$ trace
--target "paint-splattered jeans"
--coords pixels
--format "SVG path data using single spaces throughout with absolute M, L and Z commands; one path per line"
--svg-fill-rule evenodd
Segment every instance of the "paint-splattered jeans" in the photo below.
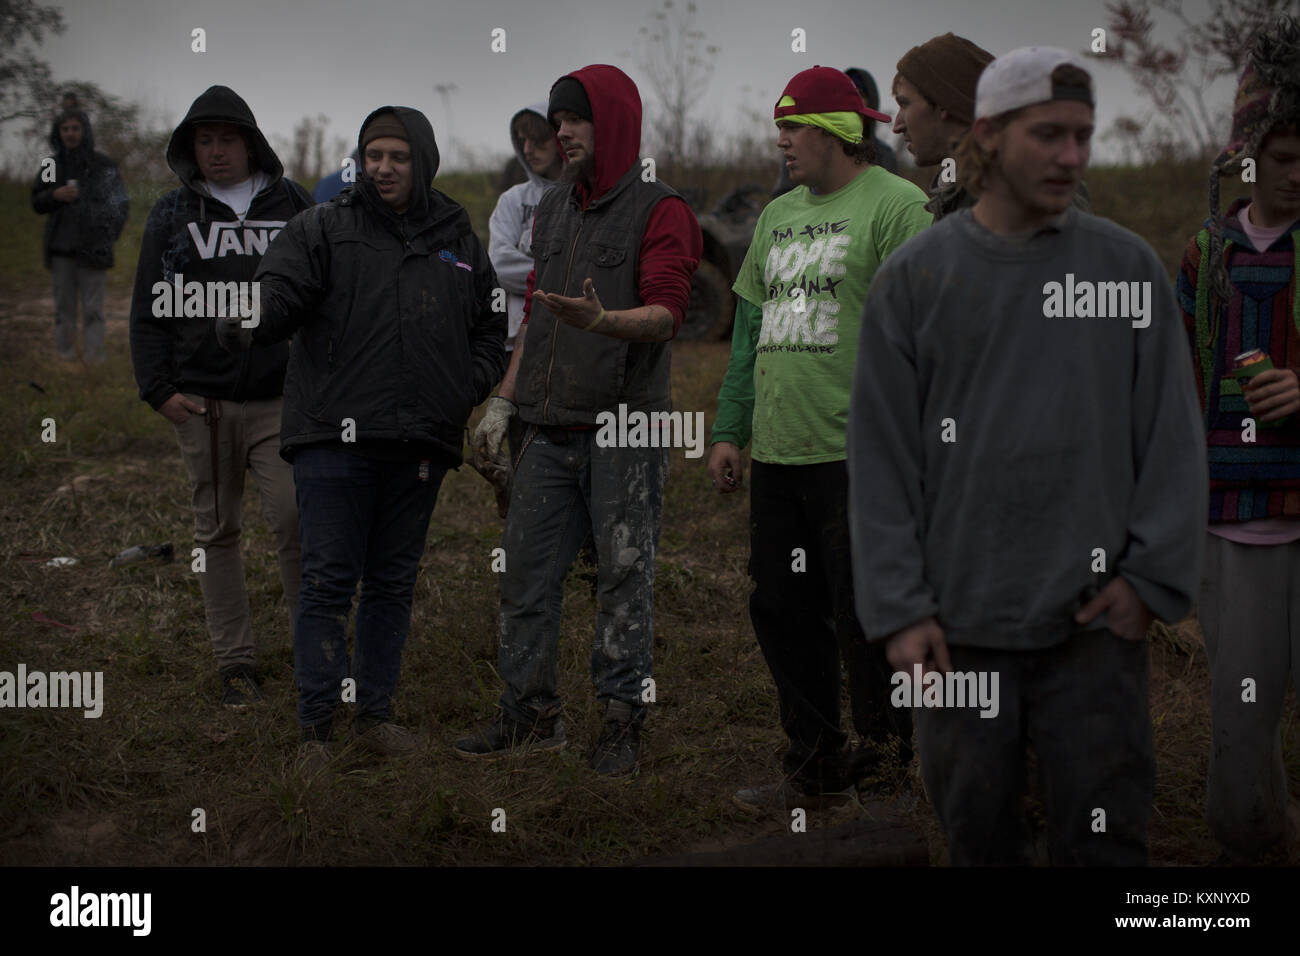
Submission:
M 295 676 L 299 691 L 299 717 L 304 739 L 328 739 L 335 708 L 342 698 L 342 682 L 349 674 L 347 623 L 358 579 L 362 581 L 350 674 L 355 680 L 355 729 L 359 732 L 392 716 L 392 699 L 400 674 L 401 654 L 409 628 L 413 594 L 431 515 L 446 468 L 436 462 L 394 462 L 367 458 L 325 446 L 302 448 L 293 459 L 301 542 L 302 577 L 295 633 Z
M 590 529 L 598 554 L 598 608 L 590 662 L 597 698 L 632 703 L 636 720 L 644 719 L 643 680 L 651 676 L 653 648 L 653 582 L 668 458 L 666 448 L 599 448 L 595 430 L 534 429 L 525 440 L 526 447 L 517 465 L 503 539 L 507 567 L 501 579 L 501 638 L 498 667 L 506 686 L 500 701 L 505 712 L 516 720 L 531 722 L 558 714 L 557 656 L 564 576 Z

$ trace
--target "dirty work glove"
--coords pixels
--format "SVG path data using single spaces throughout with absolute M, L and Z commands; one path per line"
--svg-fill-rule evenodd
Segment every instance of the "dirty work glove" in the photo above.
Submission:
M 508 471 L 509 463 L 508 458 L 502 448 L 510 419 L 517 413 L 517 406 L 511 401 L 500 396 L 494 396 L 488 399 L 485 415 L 475 430 L 470 447 L 481 460 L 489 460 L 502 469 Z
M 504 518 L 507 513 L 509 502 L 509 481 L 510 477 L 508 463 L 504 467 L 496 460 L 482 457 L 477 447 L 472 446 L 468 460 L 469 464 L 493 486 L 497 504 L 498 516 Z
M 245 352 L 253 345 L 252 328 L 246 328 L 242 326 L 242 320 L 238 315 L 229 317 L 218 317 L 214 319 L 216 336 L 219 344 L 228 352 Z

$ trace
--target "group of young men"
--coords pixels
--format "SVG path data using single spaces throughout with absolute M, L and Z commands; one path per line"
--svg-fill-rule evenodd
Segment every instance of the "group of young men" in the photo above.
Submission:
M 1300 221 L 1300 68 L 1271 53 L 1300 39 L 1290 19 L 1269 27 L 1239 88 L 1231 142 L 1214 171 L 1250 169 L 1251 197 L 1212 217 L 1190 245 L 1175 288 L 1142 238 L 1088 212 L 1083 184 L 1095 116 L 1092 76 L 1072 54 L 1040 46 L 993 55 L 950 33 L 913 48 L 896 65 L 894 126 L 919 164 L 942 167 L 928 193 L 878 165 L 871 126 L 888 121 L 847 73 L 817 65 L 791 77 L 774 109 L 778 145 L 792 186 L 765 207 L 738 275 L 732 352 L 719 397 L 707 474 L 721 495 L 741 490 L 750 452 L 751 621 L 775 685 L 787 747 L 780 781 L 739 789 L 734 800 L 748 811 L 832 803 L 912 756 L 913 722 L 925 786 L 957 865 L 1028 861 L 1022 802 L 1030 747 L 1038 760 L 1053 863 L 1145 864 L 1154 781 L 1147 625 L 1185 617 L 1198 593 L 1214 688 L 1209 820 L 1232 863 L 1286 852 L 1288 795 L 1278 729 L 1288 673 L 1300 677 L 1300 384 L 1300 311 L 1296 306 Z M 691 209 L 640 162 L 641 101 L 634 83 L 616 67 L 596 64 L 560 77 L 547 100 L 512 116 L 510 138 L 529 179 L 500 197 L 485 251 L 460 206 L 431 186 L 439 156 L 431 125 L 416 109 L 382 106 L 361 124 L 355 184 L 318 206 L 286 178 L 242 98 L 221 86 L 200 95 L 172 138 L 167 159 L 183 185 L 155 203 L 145 232 L 131 314 L 131 347 L 142 398 L 174 424 L 191 478 L 207 618 L 228 707 L 260 700 L 238 536 L 245 471 L 252 471 L 277 540 L 294 645 L 304 774 L 331 763 L 333 721 L 347 677 L 355 682 L 354 734 L 358 746 L 389 756 L 413 752 L 418 738 L 393 720 L 392 703 L 429 519 L 445 472 L 462 464 L 463 430 L 473 408 L 488 403 L 470 443 L 472 462 L 496 487 L 505 519 L 500 607 L 500 714 L 453 745 L 468 760 L 565 747 L 556 665 L 564 574 L 587 538 L 595 547 L 597 604 L 591 674 L 605 716 L 590 766 L 606 775 L 637 767 L 653 665 L 653 583 L 669 450 L 598 442 L 597 415 L 621 406 L 649 414 L 671 410 L 670 343 L 682 321 L 703 241 Z M 254 281 L 255 308 L 185 319 L 159 314 L 159 289 L 190 282 Z M 848 675 L 856 747 L 840 727 L 841 662 Z M 1248 380 L 1234 373 L 1234 356 L 1255 348 L 1269 357 Z M 345 630 L 357 582 L 361 588 L 350 664 Z

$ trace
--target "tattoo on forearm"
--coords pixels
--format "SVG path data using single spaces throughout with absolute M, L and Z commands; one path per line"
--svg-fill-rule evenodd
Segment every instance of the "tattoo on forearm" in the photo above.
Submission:
M 672 314 L 662 306 L 653 305 L 648 307 L 645 316 L 623 316 L 613 312 L 607 312 L 607 319 L 613 320 L 613 327 L 624 333 L 623 337 L 641 341 L 654 341 L 665 340 L 672 326 Z

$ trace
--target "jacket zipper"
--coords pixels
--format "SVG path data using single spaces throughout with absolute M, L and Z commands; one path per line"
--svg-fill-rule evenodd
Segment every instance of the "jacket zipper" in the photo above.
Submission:
M 550 384 L 559 330 L 562 323 L 556 318 L 552 338 L 551 352 L 545 382 L 545 396 L 542 414 L 545 423 L 550 401 Z M 581 211 L 580 216 L 580 224 L 571 248 L 565 276 L 564 290 L 567 294 L 573 261 L 580 235 L 585 223 L 585 211 Z

